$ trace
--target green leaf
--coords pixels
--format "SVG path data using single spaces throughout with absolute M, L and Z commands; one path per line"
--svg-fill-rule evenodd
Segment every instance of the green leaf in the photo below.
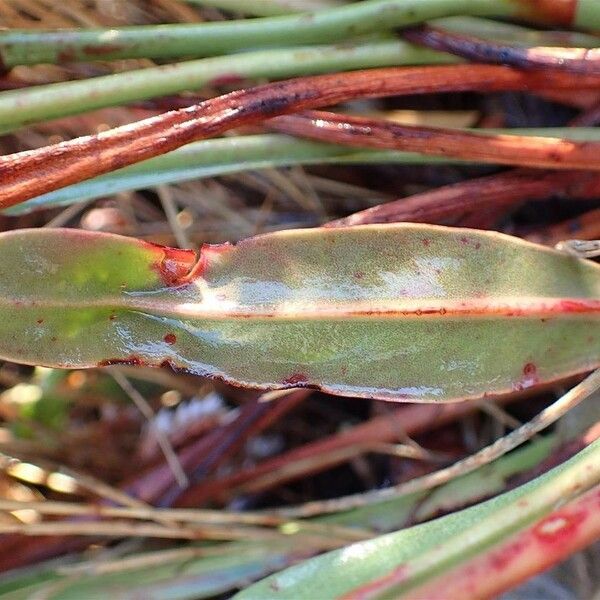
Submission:
M 257 579 L 291 564 L 293 557 L 288 545 L 274 543 L 270 549 L 267 545 L 235 543 L 224 545 L 223 554 L 215 556 L 204 556 L 200 547 L 196 547 L 196 557 L 193 553 L 194 546 L 188 546 L 191 555 L 180 558 L 170 558 L 171 550 L 164 552 L 164 559 L 159 562 L 149 560 L 150 566 L 126 569 L 115 568 L 98 574 L 91 574 L 85 571 L 72 575 L 57 574 L 56 569 L 42 567 L 28 576 L 23 571 L 0 586 L 0 593 L 5 600 L 17 600 L 31 598 L 38 594 L 50 599 L 70 600 L 106 598 L 107 589 L 114 597 L 131 599 L 142 598 L 180 600 L 209 598 Z M 153 558 L 161 553 L 136 554 L 137 562 L 144 564 L 144 558 Z
M 596 486 L 592 505 L 596 506 L 600 492 L 600 439 L 567 462 L 524 486 L 468 509 L 419 525 L 325 554 L 268 577 L 235 596 L 236 600 L 271 599 L 353 598 L 441 597 L 439 588 L 431 592 L 437 580 L 458 571 L 465 577 L 471 560 L 480 561 L 517 533 L 528 533 L 532 525 L 562 505 Z M 546 554 L 560 553 L 561 546 L 568 551 L 567 540 L 570 536 L 585 535 L 585 519 L 595 519 L 593 510 L 571 514 L 567 513 L 548 517 L 533 533 L 537 540 L 520 537 L 521 546 L 512 547 L 513 558 L 505 555 L 487 565 L 487 570 L 473 571 L 471 579 L 474 588 L 487 578 L 487 585 L 494 585 L 493 579 L 504 576 L 507 569 L 516 567 L 512 558 L 529 560 L 522 554 L 528 550 L 539 552 L 538 546 L 545 546 Z M 538 561 L 526 566 L 516 577 L 534 573 Z M 473 593 L 473 597 L 493 597 L 496 593 Z M 461 594 L 447 592 L 449 597 L 469 597 Z M 501 591 L 505 582 L 498 582 Z M 424 586 L 428 593 L 420 593 Z
M 116 363 L 163 365 L 262 389 L 312 386 L 336 394 L 410 401 L 449 401 L 517 390 L 589 370 L 600 365 L 600 267 L 594 263 L 496 233 L 413 224 L 397 224 L 335 229 L 292 230 L 250 238 L 239 243 L 205 246 L 197 261 L 194 252 L 161 247 L 121 236 L 69 230 L 22 230 L 0 234 L 0 356 L 18 362 L 59 367 L 105 366 Z

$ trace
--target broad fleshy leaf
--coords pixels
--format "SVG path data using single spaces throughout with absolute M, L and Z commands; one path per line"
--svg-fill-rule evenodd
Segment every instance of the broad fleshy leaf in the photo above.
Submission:
M 0 234 L 0 356 L 17 362 L 62 367 L 104 366 L 117 363 L 163 365 L 262 389 L 313 386 L 335 394 L 412 401 L 446 401 L 505 393 L 600 367 L 600 267 L 596 264 L 497 233 L 414 224 L 395 224 L 334 229 L 292 230 L 254 237 L 239 243 L 205 246 L 198 258 L 194 252 L 156 246 L 130 238 L 73 230 L 22 230 Z

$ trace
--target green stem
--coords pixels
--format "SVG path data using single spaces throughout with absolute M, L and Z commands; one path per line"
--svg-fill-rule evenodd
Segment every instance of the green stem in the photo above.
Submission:
M 105 175 L 51 192 L 5 210 L 2 214 L 15 215 L 30 212 L 37 209 L 68 205 L 131 190 L 150 188 L 160 185 L 182 182 L 250 170 L 297 165 L 390 163 L 399 164 L 464 164 L 465 161 L 398 151 L 365 150 L 299 139 L 285 135 L 272 134 L 212 139 L 196 142 L 169 153 L 113 172 Z M 526 135 L 559 137 L 581 141 L 600 141 L 600 130 L 593 128 L 544 128 L 546 129 L 474 130 L 478 133 L 487 135 L 514 133 Z
M 207 56 L 228 53 L 244 49 L 335 42 L 415 24 L 439 17 L 464 15 L 526 18 L 545 21 L 553 16 L 547 9 L 539 8 L 530 0 L 364 0 L 335 8 L 305 14 L 193 24 L 156 25 L 103 29 L 87 29 L 48 31 L 10 30 L 0 33 L 0 62 L 9 67 L 28 64 L 117 59 L 122 58 L 169 58 L 189 56 Z M 572 25 L 591 29 L 600 27 L 600 4 L 595 0 L 580 0 Z
M 44 120 L 76 114 L 96 109 L 180 92 L 235 79 L 258 78 L 285 78 L 305 75 L 366 68 L 403 65 L 455 63 L 457 59 L 449 55 L 414 46 L 399 39 L 360 44 L 303 47 L 255 51 L 235 55 L 201 59 L 83 80 L 50 84 L 0 93 L 0 133 L 6 133 L 22 126 Z
M 463 16 L 436 19 L 429 22 L 430 25 L 456 33 L 478 37 L 490 38 L 499 41 L 525 45 L 566 46 L 596 48 L 600 45 L 600 40 L 597 36 L 568 31 L 540 31 L 513 24 L 483 18 Z M 255 0 L 251 2 L 244 0 L 187 0 L 188 3 L 213 7 L 232 12 L 261 17 L 268 16 L 275 16 L 305 12 L 320 9 L 330 8 L 334 6 L 334 0 Z

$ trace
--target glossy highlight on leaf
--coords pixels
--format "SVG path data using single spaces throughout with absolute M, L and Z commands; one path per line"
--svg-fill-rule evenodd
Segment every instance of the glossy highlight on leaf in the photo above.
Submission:
M 390 224 L 328 229 L 292 230 L 253 237 L 237 244 L 205 245 L 198 257 L 194 252 L 163 247 L 116 235 L 58 229 L 22 230 L 0 234 L 0 357 L 17 362 L 69 368 L 119 364 L 167 366 L 259 389 L 313 387 L 336 394 L 394 400 L 434 402 L 474 398 L 514 391 L 600 367 L 600 268 L 597 264 L 497 233 L 415 224 Z

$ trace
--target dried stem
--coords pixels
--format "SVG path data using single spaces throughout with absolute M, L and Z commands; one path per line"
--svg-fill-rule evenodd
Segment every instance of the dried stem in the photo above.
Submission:
M 373 223 L 383 223 L 404 221 L 411 222 L 439 222 L 450 217 L 456 217 L 468 212 L 482 210 L 488 207 L 501 207 L 507 209 L 514 204 L 546 197 L 557 194 L 579 198 L 596 197 L 600 187 L 600 174 L 580 171 L 546 171 L 538 172 L 526 169 L 516 169 L 508 172 L 473 179 L 445 186 L 408 197 L 377 205 L 330 222 L 324 227 L 334 227 Z
M 269 125 L 278 131 L 315 140 L 332 142 L 355 147 L 410 151 L 433 155 L 500 164 L 559 169 L 583 169 L 600 170 L 600 142 L 580 142 L 558 138 L 491 134 L 484 131 L 480 133 L 441 128 L 406 126 L 384 120 L 337 114 L 320 111 L 313 111 L 302 115 L 288 115 L 274 119 Z
M 513 46 L 471 36 L 457 34 L 430 26 L 404 30 L 403 35 L 405 39 L 432 49 L 443 51 L 477 62 L 501 64 L 526 69 L 557 70 L 583 74 L 600 74 L 600 49 L 552 47 L 545 46 L 525 47 Z

